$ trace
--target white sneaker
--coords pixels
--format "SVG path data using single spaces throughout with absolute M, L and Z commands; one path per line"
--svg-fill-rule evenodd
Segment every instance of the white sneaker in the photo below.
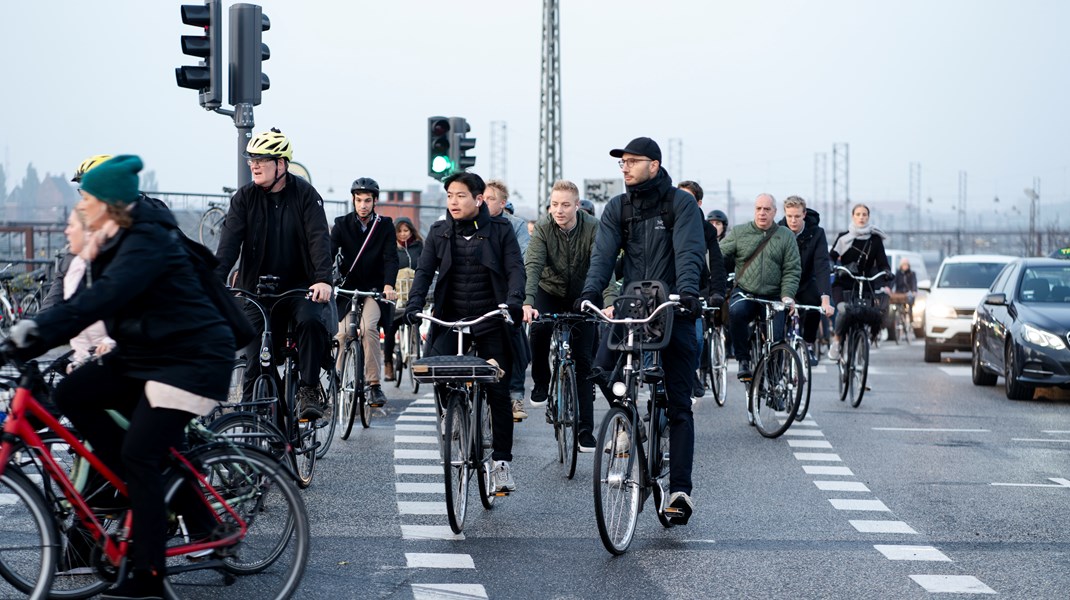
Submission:
M 672 524 L 683 525 L 687 523 L 694 509 L 694 505 L 688 494 L 684 492 L 675 492 L 670 495 L 667 509 L 664 511 Z
M 514 421 L 520 421 L 527 418 L 529 416 L 524 409 L 523 405 L 523 401 L 521 398 L 520 400 L 514 399 L 512 402 L 512 414 Z
M 630 453 L 630 437 L 627 431 L 621 430 L 616 433 L 615 441 L 607 441 L 604 450 L 605 454 L 613 454 L 617 457 L 628 457 Z
M 840 349 L 838 344 L 832 344 L 829 349 L 828 354 L 828 359 L 835 361 L 839 359 L 840 353 Z
M 509 461 L 494 461 L 491 472 L 491 482 L 493 491 L 498 492 L 508 492 L 515 491 L 516 486 L 511 473 Z

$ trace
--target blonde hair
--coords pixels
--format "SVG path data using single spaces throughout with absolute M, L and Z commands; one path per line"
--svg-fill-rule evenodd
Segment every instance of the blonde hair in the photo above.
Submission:
M 576 184 L 568 180 L 561 179 L 554 182 L 552 189 L 552 191 L 569 192 L 573 194 L 578 198 L 579 196 L 579 190 Z
M 785 210 L 789 208 L 801 208 L 805 211 L 806 207 L 806 203 L 804 199 L 798 196 L 790 196 L 786 198 L 783 205 Z
M 502 180 L 496 179 L 492 179 L 486 182 L 486 187 L 492 187 L 499 191 L 502 201 L 507 201 L 509 196 L 508 186 Z

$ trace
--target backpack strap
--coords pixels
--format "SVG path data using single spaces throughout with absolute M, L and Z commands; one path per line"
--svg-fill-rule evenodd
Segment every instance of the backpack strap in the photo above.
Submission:
M 621 219 L 623 238 L 625 242 L 630 238 L 631 224 L 640 222 L 653 217 L 656 214 L 661 216 L 664 226 L 668 232 L 672 232 L 675 220 L 675 212 L 673 209 L 673 202 L 679 190 L 674 187 L 666 199 L 660 200 L 657 213 L 644 215 L 640 214 L 637 218 L 634 213 L 634 208 L 627 193 L 623 194 L 621 210 Z

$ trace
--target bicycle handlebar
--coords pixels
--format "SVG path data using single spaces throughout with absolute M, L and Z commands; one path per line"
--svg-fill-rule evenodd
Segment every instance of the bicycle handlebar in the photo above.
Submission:
M 366 297 L 374 299 L 374 300 L 396 305 L 396 301 L 392 300 L 386 299 L 383 293 L 376 290 L 372 290 L 367 292 L 358 290 L 345 290 L 338 286 L 335 286 L 334 290 L 337 295 L 346 296 L 353 298 L 360 297 Z
M 678 306 L 679 302 L 675 300 L 670 300 L 659 305 L 648 317 L 641 319 L 634 318 L 612 319 L 607 316 L 595 305 L 586 299 L 581 305 L 583 310 L 610 324 L 621 324 L 625 325 L 640 324 L 646 324 L 652 321 L 659 313 L 668 308 Z
M 835 268 L 836 271 L 842 271 L 850 277 L 858 281 L 872 282 L 878 279 L 886 277 L 888 272 L 882 271 L 870 277 L 856 275 L 846 268 L 838 264 Z
M 508 324 L 512 325 L 514 322 L 509 314 L 507 304 L 499 304 L 497 309 L 491 311 L 481 316 L 465 320 L 463 319 L 451 322 L 446 321 L 439 319 L 428 313 L 417 313 L 416 316 L 422 319 L 426 319 L 441 326 L 453 329 L 468 327 L 479 323 L 487 319 L 499 316 L 503 317 Z
M 275 299 L 280 299 L 286 297 L 294 297 L 300 294 L 307 298 L 311 298 L 311 291 L 307 288 L 297 288 L 274 294 L 257 294 L 241 288 L 233 287 L 228 287 L 227 290 L 240 296 L 244 296 L 252 300 Z
M 781 300 L 769 300 L 757 297 L 741 291 L 738 293 L 739 297 L 734 304 L 744 300 L 771 305 L 774 310 L 778 311 L 782 311 L 791 306 L 796 306 L 795 302 L 786 303 Z
M 588 315 L 581 313 L 565 312 L 563 313 L 543 313 L 537 318 L 530 322 L 533 324 L 540 323 L 563 321 L 586 321 L 589 319 Z

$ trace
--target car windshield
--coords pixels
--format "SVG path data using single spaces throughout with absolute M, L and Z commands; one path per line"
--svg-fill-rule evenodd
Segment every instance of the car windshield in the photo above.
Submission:
M 1025 303 L 1057 303 L 1070 304 L 1070 265 L 1065 266 L 1055 266 L 1031 267 L 1024 269 L 1018 293 L 1018 301 Z
M 1005 265 L 1004 263 L 946 263 L 941 273 L 937 287 L 944 288 L 988 288 Z

